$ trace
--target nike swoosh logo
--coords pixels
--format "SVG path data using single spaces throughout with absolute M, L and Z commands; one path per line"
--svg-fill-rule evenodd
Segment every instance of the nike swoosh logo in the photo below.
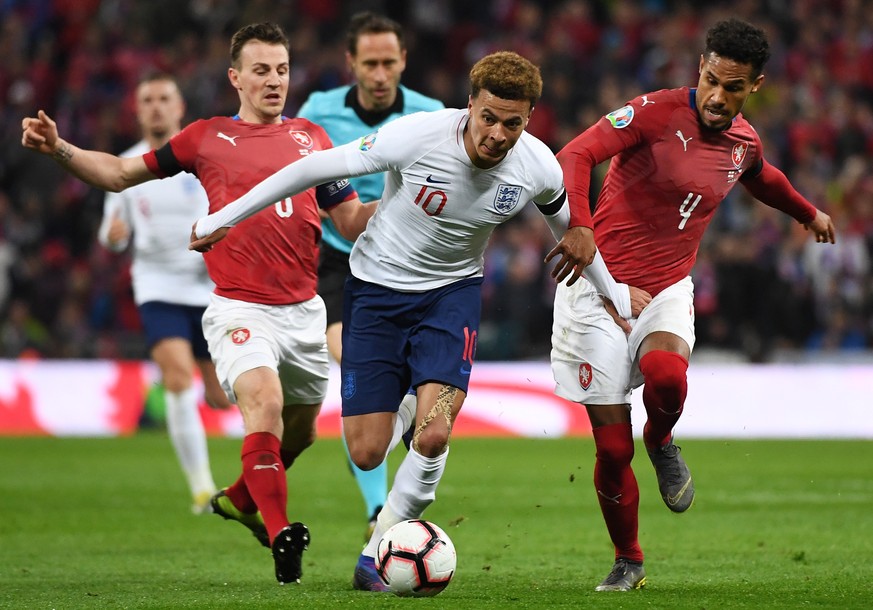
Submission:
M 678 492 L 674 495 L 667 494 L 666 500 L 667 504 L 671 506 L 675 506 L 682 498 L 685 494 L 691 484 L 692 480 L 693 479 L 689 478 Z
M 257 464 L 253 466 L 253 470 L 273 469 L 279 473 L 279 463 L 274 463 L 272 464 Z
M 450 182 L 448 181 L 444 181 L 435 179 L 432 175 L 428 175 L 426 179 L 426 182 L 434 184 L 450 184 Z
M 461 368 L 460 366 L 459 373 L 462 375 L 469 375 L 471 374 L 471 370 L 470 368 L 466 368 L 462 366 Z

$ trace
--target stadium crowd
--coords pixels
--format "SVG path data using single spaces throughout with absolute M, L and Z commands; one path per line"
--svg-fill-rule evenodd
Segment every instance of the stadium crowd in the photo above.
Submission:
M 545 89 L 528 128 L 556 151 L 600 117 L 641 92 L 696 83 L 697 56 L 707 26 L 731 14 L 751 21 L 768 32 L 773 52 L 762 91 L 751 98 L 744 112 L 757 127 L 769 157 L 804 195 L 833 218 L 838 230 L 836 246 L 816 247 L 803 228 L 775 210 L 753 201 L 744 189 L 734 189 L 717 214 L 701 248 L 695 270 L 698 346 L 729 349 L 752 361 L 766 361 L 781 349 L 832 351 L 873 349 L 873 0 L 779 0 L 694 3 L 677 0 L 481 0 L 395 0 L 348 2 L 333 0 L 0 0 L 0 183 L 0 358 L 143 358 L 147 354 L 130 286 L 129 258 L 106 251 L 96 240 L 104 195 L 69 176 L 46 157 L 24 150 L 19 143 L 21 118 L 43 108 L 57 120 L 60 130 L 80 146 L 118 153 L 139 139 L 131 94 L 142 73 L 159 68 L 177 76 L 188 104 L 187 119 L 235 113 L 239 99 L 226 83 L 228 35 L 247 22 L 271 20 L 283 25 L 292 43 L 292 82 L 286 113 L 293 116 L 310 92 L 346 83 L 343 35 L 351 13 L 367 8 L 400 20 L 408 34 L 409 57 L 403 83 L 454 107 L 466 107 L 468 67 L 489 51 L 515 50 L 541 66 Z M 548 357 L 554 285 L 542 260 L 554 238 L 534 211 L 497 229 L 487 252 L 479 359 L 544 359 Z

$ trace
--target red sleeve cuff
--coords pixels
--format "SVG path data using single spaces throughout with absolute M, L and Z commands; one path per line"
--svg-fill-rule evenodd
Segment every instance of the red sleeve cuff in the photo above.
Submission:
M 165 172 L 161 170 L 160 166 L 157 160 L 156 153 L 153 149 L 143 155 L 143 159 L 149 171 L 159 178 L 165 178 L 169 176 Z

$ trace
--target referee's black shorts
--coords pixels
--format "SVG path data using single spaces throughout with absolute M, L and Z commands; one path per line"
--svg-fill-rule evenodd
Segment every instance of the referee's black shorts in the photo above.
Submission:
M 342 322 L 343 294 L 344 285 L 347 277 L 350 273 L 349 260 L 349 254 L 340 251 L 322 242 L 320 249 L 320 255 L 318 269 L 318 292 L 325 304 L 328 325 Z

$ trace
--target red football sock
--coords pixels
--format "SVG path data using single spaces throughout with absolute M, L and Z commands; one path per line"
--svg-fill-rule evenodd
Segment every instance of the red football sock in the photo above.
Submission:
M 593 428 L 593 434 L 597 451 L 594 473 L 594 481 L 602 514 L 615 549 L 616 558 L 621 557 L 638 562 L 643 562 L 643 553 L 638 541 L 638 520 L 639 488 L 630 464 L 634 453 L 634 443 L 631 423 L 620 423 Z
M 247 435 L 243 440 L 241 453 L 244 479 L 246 486 L 262 515 L 271 542 L 281 529 L 289 525 L 287 514 L 287 485 L 286 474 L 280 456 L 280 440 L 270 432 L 258 432 Z
M 652 450 L 663 446 L 671 440 L 673 428 L 681 415 L 687 393 L 687 377 L 688 361 L 682 356 L 676 353 L 662 350 L 653 350 L 640 358 L 640 369 L 644 377 L 643 401 L 647 412 L 648 420 L 644 427 L 643 438 L 647 449 Z
M 254 500 L 249 492 L 245 482 L 245 477 L 241 474 L 237 481 L 227 488 L 225 494 L 237 509 L 244 513 L 251 514 L 255 513 L 258 509 Z

